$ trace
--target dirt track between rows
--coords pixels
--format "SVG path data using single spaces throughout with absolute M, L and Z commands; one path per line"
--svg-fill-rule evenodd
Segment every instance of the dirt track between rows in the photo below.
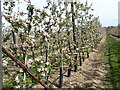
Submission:
M 90 58 L 86 59 L 82 66 L 79 66 L 79 68 L 78 72 L 73 72 L 70 78 L 65 77 L 64 80 L 64 87 L 67 88 L 76 88 L 74 87 L 83 88 L 96 88 L 98 87 L 103 88 L 102 83 L 105 79 L 105 76 L 107 72 L 106 68 L 105 70 L 106 64 L 101 61 L 100 58 L 102 56 L 103 52 L 103 50 L 102 50 L 105 44 L 105 42 L 106 36 L 104 36 L 100 43 L 101 44 L 99 44 L 97 49 L 94 49 L 94 51 L 90 53 Z
M 82 66 L 78 66 L 78 71 L 76 72 L 72 72 L 71 77 L 68 77 L 64 76 L 63 79 L 63 88 L 95 88 L 100 87 L 98 88 L 103 88 L 105 87 L 101 84 L 105 81 L 106 77 L 106 74 L 108 70 L 105 68 L 110 66 L 106 63 L 105 63 L 100 59 L 103 54 L 103 48 L 105 44 L 106 40 L 106 36 L 105 36 L 101 39 L 100 43 L 99 43 L 97 48 L 93 50 L 94 51 L 90 53 L 90 57 L 83 62 Z M 41 85 L 36 85 L 32 88 L 41 88 Z M 55 84 L 54 86 L 53 84 L 53 88 L 56 88 Z

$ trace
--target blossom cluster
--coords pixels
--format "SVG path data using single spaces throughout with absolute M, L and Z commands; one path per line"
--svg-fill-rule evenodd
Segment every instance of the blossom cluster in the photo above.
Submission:
M 31 65 L 33 61 L 34 60 L 30 59 L 27 61 L 27 67 L 31 67 L 33 65 Z
M 3 66 L 7 66 L 8 62 L 9 61 L 4 60 L 3 62 Z

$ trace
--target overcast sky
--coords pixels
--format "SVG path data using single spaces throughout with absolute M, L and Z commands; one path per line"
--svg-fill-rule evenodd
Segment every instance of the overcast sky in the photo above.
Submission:
M 118 24 L 118 1 L 120 1 L 120 0 L 88 0 L 89 4 L 93 3 L 91 4 L 93 4 L 92 8 L 94 9 L 94 12 L 93 12 L 95 16 L 99 16 L 101 22 L 103 26 L 117 26 Z M 32 4 L 36 6 L 37 7 L 42 9 L 43 6 L 46 6 L 46 0 L 31 0 Z M 21 9 L 21 10 L 25 10 L 25 5 L 20 5 Z M 79 0 L 82 1 L 87 1 L 85 0 Z M 19 0 L 21 1 L 23 0 Z
M 95 16 L 99 16 L 100 18 L 100 20 L 103 26 L 114 26 L 118 25 L 118 3 L 120 0 L 88 0 L 88 2 L 93 4 L 93 8 L 95 11 L 94 12 Z M 32 2 L 38 6 L 39 6 L 42 5 L 40 6 L 45 5 L 45 0 L 32 0 Z M 84 1 L 82 0 L 80 0 L 82 1 Z M 85 1 L 87 0 L 84 0 Z M 39 2 L 41 3 L 38 3 Z
M 118 3 L 120 0 L 87 0 L 92 3 L 93 3 L 93 8 L 95 9 L 94 14 L 100 17 L 100 20 L 104 27 L 105 26 L 113 26 L 114 24 L 114 26 L 118 25 Z

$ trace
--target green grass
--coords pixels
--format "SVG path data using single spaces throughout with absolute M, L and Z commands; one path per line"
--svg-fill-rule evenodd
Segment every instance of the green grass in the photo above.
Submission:
M 119 42 L 109 35 L 107 35 L 107 43 L 105 49 L 106 47 L 106 59 L 108 60 L 110 67 L 109 72 L 107 76 L 107 81 L 111 83 L 112 84 L 112 88 L 120 88 L 120 42 Z

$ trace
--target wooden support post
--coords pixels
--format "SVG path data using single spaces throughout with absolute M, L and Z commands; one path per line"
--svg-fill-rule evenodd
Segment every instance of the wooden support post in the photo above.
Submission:
M 82 60 L 85 61 L 84 52 L 82 52 Z
M 46 64 L 48 61 L 48 44 L 46 47 Z M 46 73 L 45 79 L 45 83 L 48 87 L 48 73 Z M 48 43 L 47 41 L 46 45 Z
M 68 70 L 68 75 L 66 76 L 70 77 L 71 75 L 72 64 L 70 60 L 70 64 Z
M 87 52 L 87 58 L 89 58 L 89 52 Z
M 60 77 L 59 84 L 59 88 L 62 88 L 63 84 L 63 70 L 61 66 L 60 68 Z
M 74 65 L 74 72 L 77 72 L 77 54 L 75 54 L 75 58 Z
M 79 52 L 79 61 L 81 67 L 82 65 L 81 54 Z
M 59 44 L 60 46 L 59 45 L 60 49 L 60 53 L 62 54 L 62 56 L 59 57 L 61 57 L 60 60 L 61 58 L 60 63 L 60 77 L 59 84 L 59 88 L 62 88 L 63 84 L 63 56 L 62 45 L 63 44 L 61 40 Z

